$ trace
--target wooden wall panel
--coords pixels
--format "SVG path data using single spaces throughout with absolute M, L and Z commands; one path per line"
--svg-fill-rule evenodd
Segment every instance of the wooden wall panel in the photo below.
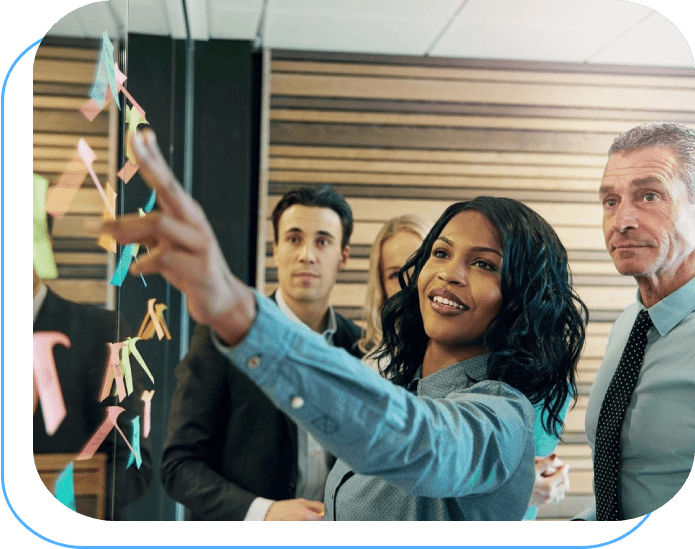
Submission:
M 639 67 L 589 67 L 581 65 L 473 60 L 424 59 L 343 54 L 273 51 L 271 67 L 267 172 L 268 216 L 282 194 L 293 188 L 330 183 L 349 200 L 355 217 L 351 256 L 334 289 L 331 300 L 342 313 L 361 323 L 370 245 L 383 222 L 394 216 L 414 211 L 433 220 L 451 203 L 484 194 L 511 197 L 526 203 L 551 223 L 567 248 L 576 288 L 591 310 L 586 346 L 579 367 L 579 400 L 567 416 L 564 440 L 556 452 L 571 465 L 571 493 L 562 505 L 542 508 L 540 517 L 549 520 L 565 519 L 582 509 L 591 499 L 593 478 L 590 452 L 584 433 L 584 419 L 589 392 L 602 358 L 612 322 L 635 297 L 635 281 L 619 275 L 605 249 L 598 191 L 608 148 L 618 133 L 650 120 L 674 120 L 695 128 L 695 70 L 674 70 Z M 272 226 L 266 221 L 266 292 L 277 286 L 277 272 L 272 260 Z
M 108 182 L 115 187 L 116 181 L 115 171 L 116 145 L 112 136 L 119 114 L 113 104 L 90 122 L 78 110 L 87 101 L 94 75 L 99 49 L 94 47 L 61 47 L 42 44 L 37 51 L 34 67 L 34 98 L 33 171 L 49 180 L 50 186 L 54 186 L 76 154 L 78 139 L 84 138 L 97 156 L 93 166 L 102 186 Z M 105 206 L 90 176 L 88 174 L 64 217 L 54 220 L 53 233 L 53 244 L 59 276 L 57 280 L 47 282 L 49 286 L 68 299 L 105 306 L 109 304 L 109 295 L 113 293 L 108 284 L 109 258 L 107 252 L 98 246 L 96 237 L 88 229 L 88 223 L 100 220 Z

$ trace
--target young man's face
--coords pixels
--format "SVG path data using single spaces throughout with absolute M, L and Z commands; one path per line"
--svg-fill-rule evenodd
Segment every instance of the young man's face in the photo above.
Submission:
M 285 299 L 299 303 L 328 302 L 330 293 L 336 281 L 338 271 L 344 267 L 349 255 L 349 247 L 341 248 L 342 228 L 340 218 L 334 210 L 326 207 L 312 207 L 296 204 L 283 211 L 278 224 L 278 241 L 273 248 L 273 255 L 278 271 L 278 282 Z

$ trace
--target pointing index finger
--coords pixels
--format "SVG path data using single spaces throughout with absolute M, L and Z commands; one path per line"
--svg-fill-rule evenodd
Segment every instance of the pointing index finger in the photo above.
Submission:
M 157 192 L 157 200 L 161 208 L 165 213 L 185 222 L 195 221 L 195 214 L 191 211 L 192 199 L 187 195 L 163 157 L 157 144 L 155 134 L 151 129 L 137 130 L 132 137 L 133 150 L 137 159 L 141 175 L 148 185 Z

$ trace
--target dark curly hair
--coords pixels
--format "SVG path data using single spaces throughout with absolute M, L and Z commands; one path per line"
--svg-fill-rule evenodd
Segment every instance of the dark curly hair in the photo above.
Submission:
M 489 325 L 483 337 L 484 346 L 490 353 L 488 364 L 488 379 L 502 381 L 521 391 L 534 405 L 543 401 L 543 429 L 559 437 L 563 424 L 560 413 L 569 394 L 576 399 L 576 368 L 584 343 L 588 309 L 573 289 L 566 251 L 552 227 L 538 214 L 520 202 L 506 198 L 480 196 L 475 199 L 450 205 L 433 227 L 419 249 L 398 273 L 402 290 L 385 302 L 382 312 L 383 340 L 375 356 L 389 360 L 384 375 L 401 386 L 409 383 L 422 363 L 428 341 L 420 310 L 417 284 L 420 273 L 431 254 L 433 244 L 449 221 L 456 215 L 467 210 L 475 210 L 485 216 L 497 230 L 503 250 L 501 274 L 502 305 L 499 314 Z

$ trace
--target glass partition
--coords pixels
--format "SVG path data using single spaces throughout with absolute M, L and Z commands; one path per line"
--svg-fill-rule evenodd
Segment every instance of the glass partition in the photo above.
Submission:
M 134 32 L 133 18 L 144 17 L 146 5 L 114 0 L 85 6 L 70 13 L 57 22 L 38 47 L 34 68 L 34 357 L 34 428 L 34 460 L 47 488 L 66 505 L 80 513 L 108 520 L 174 519 L 173 502 L 164 499 L 158 477 L 165 430 L 171 366 L 182 355 L 181 341 L 188 342 L 187 323 L 178 322 L 182 315 L 180 296 L 158 277 L 128 277 L 128 266 L 144 251 L 136 246 L 120 246 L 92 229 L 103 220 L 125 214 L 146 215 L 155 208 L 155 197 L 141 178 L 127 138 L 139 127 L 152 125 L 179 178 L 190 186 L 190 158 L 182 151 L 186 132 L 193 120 L 186 108 L 187 78 L 186 40 Z

